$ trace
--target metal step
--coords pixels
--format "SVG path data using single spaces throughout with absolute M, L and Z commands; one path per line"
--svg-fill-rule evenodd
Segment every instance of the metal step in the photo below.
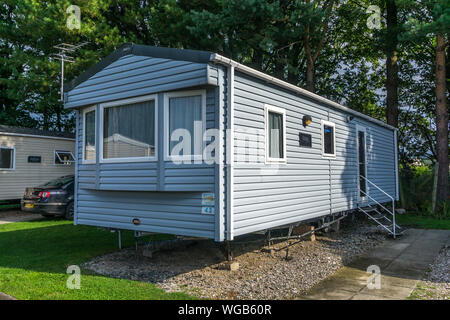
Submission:
M 377 211 L 377 207 L 369 206 L 365 206 L 367 207 L 361 207 L 359 208 L 363 210 L 367 213 Z
M 391 219 L 389 218 L 387 213 L 383 213 L 378 210 L 378 208 L 374 207 L 359 207 L 358 210 L 362 212 L 379 225 L 390 234 L 394 236 L 394 230 L 393 225 L 394 225 Z M 405 229 L 401 227 L 397 224 L 395 224 L 396 228 L 395 231 L 395 235 L 401 235 L 404 233 Z M 391 211 L 388 213 L 392 215 Z

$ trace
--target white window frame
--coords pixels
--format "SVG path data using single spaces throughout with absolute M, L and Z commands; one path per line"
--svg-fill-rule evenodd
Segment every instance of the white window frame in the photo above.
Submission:
M 202 161 L 204 152 L 206 147 L 206 142 L 204 137 L 206 130 L 206 90 L 190 90 L 186 91 L 180 91 L 165 93 L 164 96 L 164 161 Z M 201 97 L 202 131 L 202 155 L 170 155 L 169 150 L 170 145 L 169 140 L 169 99 L 172 98 L 185 97 L 198 96 L 199 94 Z M 191 152 L 193 147 L 191 146 Z
M 286 145 L 286 109 L 266 104 L 265 106 L 265 156 L 266 154 L 265 161 L 267 163 L 285 163 L 287 158 L 286 159 L 287 154 Z M 269 112 L 277 113 L 282 115 L 283 121 L 283 158 L 274 158 L 269 156 Z
M 15 147 L 4 146 L 0 146 L 0 149 L 4 149 L 13 150 L 13 159 L 12 168 L 0 168 L 0 171 L 14 171 L 16 167 L 16 151 Z
M 361 196 L 360 193 L 360 179 L 359 158 L 359 132 L 364 132 L 365 154 L 365 178 L 367 179 L 367 149 L 368 151 L 367 144 L 367 131 L 366 127 L 357 124 L 356 127 L 356 152 L 357 158 L 356 156 L 357 166 L 357 178 L 358 184 L 357 182 L 358 189 L 357 191 L 358 195 L 358 199 L 361 203 L 367 200 L 367 196 Z M 365 185 L 366 194 L 368 194 L 368 183 L 366 179 L 365 181 L 364 179 Z
M 53 159 L 55 167 L 56 166 L 70 166 L 77 161 L 76 160 L 76 159 L 71 151 L 67 150 L 63 150 L 59 149 L 57 150 L 55 148 L 54 152 L 54 156 Z M 69 163 L 67 164 L 57 164 L 56 161 L 56 157 L 58 157 L 59 160 L 62 161 L 59 156 L 57 156 L 57 152 L 59 152 L 70 153 L 74 160 L 75 161 L 69 161 Z
M 322 141 L 321 139 L 322 145 L 322 158 L 333 159 L 337 158 L 336 157 L 336 127 L 335 123 L 329 121 L 321 120 L 321 133 Z M 333 154 L 325 153 L 325 142 L 324 127 L 325 125 L 333 128 Z
M 96 106 L 93 106 L 86 108 L 82 111 L 83 123 L 83 133 L 82 154 L 82 161 L 80 161 L 84 164 L 95 164 L 96 162 L 96 157 L 92 160 L 86 160 L 85 158 L 86 138 L 86 114 L 89 112 L 94 111 L 95 117 L 95 152 L 97 153 L 98 144 L 97 133 L 97 110 Z
M 127 163 L 138 162 L 157 161 L 158 157 L 158 99 L 157 95 L 148 95 L 144 96 L 120 100 L 99 104 L 99 120 L 100 118 L 99 129 L 98 145 L 99 151 L 99 163 Z M 103 159 L 103 148 L 104 116 L 104 108 L 116 107 L 131 104 L 142 102 L 151 101 L 152 99 L 154 101 L 155 115 L 155 122 L 154 126 L 155 130 L 155 155 L 148 157 L 135 157 L 113 158 Z

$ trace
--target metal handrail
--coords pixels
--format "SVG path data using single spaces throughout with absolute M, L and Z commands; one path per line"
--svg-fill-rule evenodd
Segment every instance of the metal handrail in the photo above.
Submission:
M 379 187 L 375 184 L 369 180 L 365 177 L 361 175 L 359 176 L 361 177 L 366 181 L 373 185 L 374 186 L 380 191 L 386 195 L 393 201 L 394 201 L 394 198 Z
M 376 200 L 370 196 L 365 192 L 361 190 L 358 190 L 361 192 L 371 199 L 376 203 L 382 207 L 392 215 L 392 222 L 393 234 L 394 240 L 396 237 L 396 228 L 395 209 L 395 201 L 394 197 L 393 197 L 387 193 L 379 187 L 376 184 L 369 180 L 365 177 L 361 175 L 360 175 L 364 180 L 368 182 L 375 187 L 380 191 L 391 199 L 392 203 L 392 212 L 389 212 L 391 211 L 387 209 Z

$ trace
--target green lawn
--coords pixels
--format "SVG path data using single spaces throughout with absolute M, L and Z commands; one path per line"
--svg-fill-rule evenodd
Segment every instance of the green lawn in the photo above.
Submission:
M 195 298 L 184 293 L 166 293 L 152 284 L 148 283 L 110 278 L 97 275 L 82 269 L 81 274 L 81 289 L 69 290 L 66 285 L 68 274 L 66 274 L 67 266 L 72 265 L 77 265 L 94 257 L 117 249 L 117 235 L 94 227 L 80 226 L 73 226 L 72 222 L 63 220 L 42 220 L 38 221 L 14 223 L 0 225 L 0 292 L 4 292 L 20 299 L 190 299 Z M 134 244 L 134 239 L 130 231 L 122 235 L 124 246 Z
M 444 219 L 440 220 L 435 218 L 417 215 L 402 215 L 396 214 L 396 221 L 397 223 L 406 227 L 411 227 L 423 229 L 439 229 L 450 230 L 450 219 Z

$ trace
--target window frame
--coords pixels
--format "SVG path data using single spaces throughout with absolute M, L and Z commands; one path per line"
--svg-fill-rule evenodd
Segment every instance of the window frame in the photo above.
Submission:
M 322 150 L 322 158 L 332 159 L 336 159 L 336 126 L 334 122 L 327 121 L 323 120 L 321 120 L 321 124 Z M 328 153 L 325 153 L 325 140 L 324 127 L 325 125 L 333 128 L 333 152 L 332 154 Z
M 4 149 L 13 150 L 12 163 L 12 168 L 0 168 L 0 171 L 14 171 L 16 168 L 16 148 L 14 147 L 4 146 L 0 146 L 0 149 Z
M 74 163 L 76 163 L 76 159 L 74 155 L 71 151 L 67 150 L 63 150 L 57 149 L 59 150 L 54 149 L 54 158 L 53 156 L 54 163 L 52 163 L 56 166 L 66 166 L 66 167 L 70 166 Z M 59 152 L 70 153 L 74 160 L 69 162 L 68 164 L 57 164 L 56 161 L 56 157 L 61 161 L 60 157 L 58 156 L 57 156 L 57 152 Z
M 151 95 L 148 95 L 132 98 L 123 99 L 105 103 L 99 105 L 99 132 L 98 136 L 99 146 L 99 163 L 122 163 L 145 162 L 150 162 L 158 160 L 158 97 L 155 93 Z M 155 155 L 148 157 L 135 157 L 113 158 L 103 158 L 103 152 L 104 136 L 104 108 L 117 107 L 137 103 L 151 101 L 152 99 L 154 101 L 155 115 Z
M 169 92 L 164 94 L 164 161 L 204 161 L 204 153 L 206 146 L 206 142 L 204 137 L 206 130 L 206 90 L 187 90 L 185 91 L 181 91 Z M 169 139 L 170 138 L 169 131 L 169 102 L 170 98 L 175 98 L 197 96 L 200 95 L 201 97 L 202 131 L 202 155 L 195 155 L 191 154 L 189 155 L 170 155 L 169 150 L 170 146 Z
M 357 183 L 358 188 L 357 190 L 359 203 L 360 202 L 364 202 L 367 200 L 368 188 L 367 175 L 368 171 L 367 158 L 367 127 L 357 124 L 356 127 L 356 151 L 357 159 L 356 157 L 357 165 L 357 177 L 358 185 Z M 364 179 L 366 195 L 361 196 L 360 192 L 361 188 L 360 181 L 360 175 L 361 175 L 359 163 L 359 132 L 364 132 L 364 144 L 365 148 L 364 152 L 365 170 L 365 175 L 364 175 L 366 179 Z
M 265 104 L 264 108 L 265 134 L 265 164 L 272 163 L 286 163 L 287 159 L 286 140 L 286 109 L 278 107 L 266 104 Z M 282 115 L 283 121 L 283 158 L 276 158 L 270 157 L 269 152 L 270 152 L 269 143 L 269 112 L 280 114 Z
M 92 106 L 87 108 L 86 108 L 82 111 L 83 123 L 83 133 L 82 154 L 82 159 L 81 163 L 84 164 L 94 164 L 96 163 L 98 146 L 97 131 L 97 110 L 96 106 Z M 85 158 L 86 138 L 86 114 L 90 112 L 94 110 L 95 118 L 95 159 L 91 160 L 86 160 Z

